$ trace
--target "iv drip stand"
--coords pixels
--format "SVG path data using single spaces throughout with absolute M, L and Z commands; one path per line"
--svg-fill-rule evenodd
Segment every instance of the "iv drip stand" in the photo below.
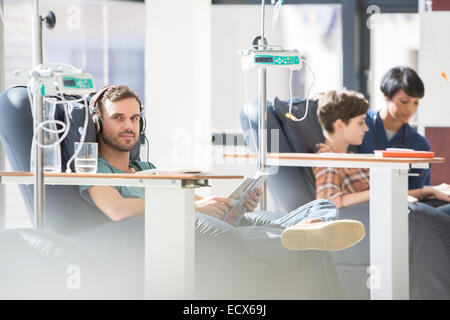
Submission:
M 266 76 L 267 68 L 260 68 L 258 73 L 259 81 L 259 111 L 258 115 L 259 133 L 259 137 L 258 141 L 259 145 L 258 165 L 258 169 L 266 173 L 267 165 L 267 96 L 266 92 L 267 80 Z M 262 0 L 261 37 L 258 48 L 258 50 L 265 50 L 268 44 L 264 36 L 265 12 L 265 0 Z M 260 201 L 260 210 L 267 210 L 267 182 L 265 181 L 262 187 L 263 192 Z
M 43 134 L 42 130 L 38 130 L 37 135 L 37 143 L 35 145 L 35 155 L 34 168 L 29 168 L 34 170 L 34 225 L 36 229 L 44 229 L 45 201 L 44 168 L 43 169 L 44 160 L 43 149 L 41 146 L 43 143 Z M 33 68 L 43 63 L 42 38 L 42 18 L 39 14 L 39 0 L 34 0 L 34 11 L 32 19 L 32 38 Z M 34 124 L 34 130 L 36 130 L 38 124 L 43 121 L 43 97 L 39 94 L 34 97 L 36 100 L 36 106 Z M 30 101 L 31 106 L 33 107 L 34 103 Z

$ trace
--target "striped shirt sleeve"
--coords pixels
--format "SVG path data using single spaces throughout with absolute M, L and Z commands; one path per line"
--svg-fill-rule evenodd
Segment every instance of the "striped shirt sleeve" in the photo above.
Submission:
M 342 207 L 342 196 L 345 194 L 341 188 L 342 182 L 342 176 L 336 168 L 322 167 L 314 167 L 313 170 L 315 176 L 316 182 L 316 199 L 326 199 L 334 202 L 338 207 Z

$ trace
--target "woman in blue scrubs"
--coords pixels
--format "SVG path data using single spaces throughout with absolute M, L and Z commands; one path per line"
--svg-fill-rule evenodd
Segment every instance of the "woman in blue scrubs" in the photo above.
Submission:
M 408 123 L 411 118 L 416 112 L 419 105 L 419 101 L 424 95 L 424 84 L 416 72 L 408 67 L 399 66 L 391 69 L 384 76 L 381 83 L 380 88 L 384 95 L 385 101 L 385 107 L 379 111 L 370 110 L 367 112 L 366 123 L 369 129 L 364 138 L 362 143 L 358 148 L 358 152 L 363 153 L 372 153 L 376 150 L 383 150 L 387 148 L 405 148 L 426 151 L 430 151 L 430 145 L 426 138 L 422 136 L 413 128 Z M 409 190 L 413 191 L 413 195 L 420 200 L 424 200 L 434 198 L 446 203 L 450 202 L 450 197 L 443 193 L 433 188 L 427 187 L 430 183 L 430 169 L 415 169 L 410 171 L 416 176 L 410 176 L 408 182 Z M 450 204 L 448 204 L 438 208 L 450 215 Z

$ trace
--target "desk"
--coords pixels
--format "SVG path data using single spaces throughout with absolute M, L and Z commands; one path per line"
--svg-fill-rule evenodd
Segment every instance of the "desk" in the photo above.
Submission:
M 268 153 L 266 163 L 270 166 L 320 167 L 363 168 L 370 168 L 370 266 L 368 270 L 370 277 L 368 281 L 372 299 L 409 299 L 409 256 L 408 233 L 408 209 L 407 205 L 408 183 L 408 170 L 414 168 L 429 168 L 430 163 L 444 163 L 444 158 L 421 159 L 417 158 L 377 158 L 373 155 L 363 154 L 337 154 L 328 153 L 324 154 L 292 153 Z M 225 157 L 234 157 L 257 158 L 257 155 L 225 155 Z
M 194 188 L 208 184 L 208 179 L 242 179 L 242 176 L 204 174 L 200 175 L 185 174 L 169 175 L 129 174 L 93 174 L 61 173 L 45 173 L 43 183 L 51 185 L 75 185 L 136 186 L 145 187 L 145 290 L 146 298 L 155 299 L 194 299 L 194 266 L 195 250 L 194 209 Z M 0 183 L 33 184 L 33 173 L 27 172 L 0 172 Z M 171 219 L 167 219 L 167 214 L 171 214 Z

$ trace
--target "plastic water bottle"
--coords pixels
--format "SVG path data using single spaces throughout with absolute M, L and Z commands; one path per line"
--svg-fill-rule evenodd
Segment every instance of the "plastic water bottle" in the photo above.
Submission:
M 41 128 L 42 133 L 43 137 L 43 145 L 48 146 L 48 147 L 43 148 L 43 155 L 44 159 L 43 168 L 45 172 L 50 172 L 57 173 L 61 172 L 61 149 L 59 144 L 54 144 L 59 138 L 58 134 L 56 133 L 57 127 L 55 123 L 50 123 L 44 126 L 54 132 L 49 132 Z M 43 121 L 54 120 L 54 118 L 56 107 L 56 99 L 49 101 L 45 100 L 44 105 L 44 114 Z M 32 146 L 30 164 L 30 170 L 34 171 L 36 141 L 37 140 L 33 139 Z

